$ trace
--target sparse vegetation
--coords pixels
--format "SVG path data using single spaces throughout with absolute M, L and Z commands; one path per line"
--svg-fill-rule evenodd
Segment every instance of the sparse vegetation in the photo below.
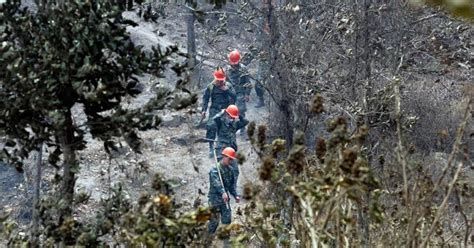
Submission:
M 33 205 L 38 217 L 31 230 L 0 208 L 0 246 L 17 247 L 23 246 L 44 247 L 71 245 L 98 247 L 123 245 L 129 247 L 197 247 L 220 246 L 219 240 L 230 236 L 234 247 L 469 247 L 474 244 L 473 127 L 474 97 L 472 67 L 473 8 L 469 1 L 384 1 L 272 1 L 261 0 L 231 1 L 36 1 L 24 9 L 25 1 L 8 1 L 0 4 L 0 159 L 29 176 L 35 166 L 43 169 L 47 190 L 42 190 L 41 201 Z M 269 115 L 263 123 L 251 122 L 247 128 L 248 141 L 239 138 L 239 167 L 250 174 L 239 178 L 243 203 L 233 206 L 233 223 L 219 228 L 217 236 L 208 235 L 206 226 L 212 212 L 201 199 L 208 184 L 206 171 L 207 153 L 193 146 L 193 140 L 203 132 L 194 129 L 194 106 L 198 98 L 189 88 L 201 90 L 210 71 L 225 65 L 227 52 L 239 48 L 254 80 L 266 89 L 266 108 L 255 115 Z M 165 36 L 159 29 L 169 24 L 163 20 L 177 16 L 193 38 L 179 41 L 188 45 L 187 55 L 181 44 L 165 47 L 155 44 L 145 51 L 134 43 L 130 33 L 133 28 L 148 25 L 157 29 L 151 33 L 137 32 L 148 39 Z M 83 158 L 85 150 L 98 139 L 107 157 L 97 176 L 108 181 L 99 197 L 78 189 L 76 183 L 82 169 L 89 168 L 95 158 Z M 112 182 L 113 163 L 125 174 L 134 171 L 131 176 Z M 167 132 L 160 136 L 159 124 L 167 123 L 170 111 L 181 118 L 168 122 Z M 146 157 L 148 150 L 163 157 L 162 165 Z M 177 40 L 186 30 L 170 25 Z M 181 154 L 163 149 L 175 142 Z M 27 158 L 39 150 L 39 161 L 32 163 Z M 149 95 L 137 106 L 129 103 L 142 98 L 145 91 Z M 183 177 L 169 178 L 173 170 L 181 172 Z M 145 180 L 140 176 L 144 171 L 153 175 Z M 186 184 L 196 195 L 179 188 Z M 178 138 L 178 130 L 190 133 Z M 193 174 L 184 174 L 190 167 Z

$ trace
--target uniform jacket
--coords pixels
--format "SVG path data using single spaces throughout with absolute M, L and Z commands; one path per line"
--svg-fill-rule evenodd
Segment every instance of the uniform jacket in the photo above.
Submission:
M 202 108 L 202 112 L 204 112 L 208 109 L 209 101 L 211 101 L 210 109 L 216 109 L 220 110 L 225 108 L 231 104 L 235 104 L 236 98 L 236 94 L 234 88 L 232 84 L 228 82 L 225 83 L 228 89 L 224 91 L 217 87 L 212 81 L 206 88 L 203 95 Z
M 225 166 L 220 163 L 217 166 L 212 168 L 209 173 L 209 182 L 210 182 L 208 195 L 209 201 L 213 206 L 218 205 L 225 204 L 222 198 L 222 193 L 226 192 L 232 196 L 235 197 L 239 196 L 236 189 L 237 181 L 237 177 L 233 174 L 235 173 L 231 166 Z M 218 167 L 221 173 L 224 186 L 223 188 L 220 181 L 218 171 Z
M 217 129 L 217 140 L 219 144 L 224 144 L 225 146 L 229 146 L 237 150 L 236 137 L 236 131 L 246 126 L 250 122 L 246 119 L 240 115 L 238 121 L 234 121 L 224 112 L 226 111 L 222 111 L 214 116 L 213 119 Z
M 250 77 L 247 67 L 240 63 L 236 66 L 228 66 L 226 74 L 228 79 L 232 84 L 234 87 L 235 91 L 237 95 L 242 95 L 249 96 L 252 88 Z

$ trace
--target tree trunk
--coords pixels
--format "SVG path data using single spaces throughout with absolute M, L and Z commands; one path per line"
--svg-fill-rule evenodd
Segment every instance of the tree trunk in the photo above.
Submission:
M 195 68 L 197 64 L 196 59 L 196 54 L 197 54 L 196 50 L 195 25 L 196 17 L 193 9 L 192 8 L 191 4 L 187 4 L 186 7 L 187 11 L 187 15 L 185 15 L 185 19 L 187 31 L 187 59 L 188 57 L 187 65 L 190 72 L 190 79 L 192 87 L 196 87 L 200 89 L 200 76 L 202 65 L 199 69 Z
M 116 0 L 115 2 L 118 6 L 120 10 L 125 11 L 126 7 L 126 1 L 128 0 Z
M 189 69 L 193 69 L 196 64 L 196 45 L 195 40 L 196 42 L 195 36 L 195 32 L 194 25 L 196 18 L 193 10 L 190 7 L 192 6 L 188 6 L 188 15 L 186 16 L 187 36 L 187 47 L 188 65 Z
M 357 32 L 355 36 L 354 44 L 354 48 L 352 65 L 351 86 L 352 100 L 356 101 L 359 99 L 360 93 L 357 89 L 359 88 L 358 81 L 359 63 L 360 61 L 359 50 L 360 32 Z M 354 4 L 354 9 L 353 9 L 356 14 L 355 15 L 355 21 L 357 26 L 356 26 L 359 31 L 360 28 L 360 19 L 361 19 L 359 15 L 357 15 L 358 9 L 358 8 L 357 4 Z
M 372 94 L 371 69 L 371 58 L 370 35 L 369 22 L 370 20 L 369 11 L 371 3 L 371 0 L 363 0 L 363 14 L 364 18 L 363 29 L 363 59 L 365 67 L 364 68 L 364 79 L 363 96 L 362 101 L 365 114 L 364 119 L 365 124 L 370 127 L 371 122 L 369 114 L 371 110 L 370 102 L 369 100 Z M 370 241 L 370 216 L 368 211 L 370 204 L 370 188 L 366 195 L 366 206 L 368 207 L 359 206 L 360 208 L 364 208 L 359 210 L 361 230 L 362 230 L 363 242 L 363 247 L 369 247 Z M 370 147 L 373 141 L 369 134 L 367 141 L 368 146 Z M 368 153 L 367 161 L 371 164 L 372 159 L 370 153 Z
M 256 40 L 257 43 L 260 47 L 259 51 L 264 51 L 267 46 L 268 48 L 269 42 L 268 43 L 269 38 L 268 35 L 265 31 L 266 25 L 266 17 L 262 15 L 259 19 L 259 29 L 257 33 Z M 269 63 L 267 54 L 258 54 L 259 57 L 257 57 L 258 62 L 257 67 L 256 78 L 259 82 L 256 83 L 263 83 L 263 80 L 266 79 L 268 72 L 268 68 L 265 68 L 264 63 Z M 266 6 L 264 2 L 262 2 L 262 9 L 265 14 L 266 9 L 265 6 Z
M 64 124 L 64 128 L 60 134 L 59 138 L 63 152 L 64 159 L 63 170 L 63 177 L 62 186 L 60 191 L 61 195 L 60 196 L 63 201 L 64 199 L 64 206 L 62 206 L 60 219 L 62 222 L 66 218 L 71 216 L 72 212 L 73 199 L 74 195 L 75 179 L 76 181 L 75 175 L 78 168 L 75 151 L 73 147 L 74 133 L 74 128 L 71 116 L 70 110 L 67 110 L 65 117 L 66 119 Z
M 271 75 L 270 80 L 272 80 L 271 85 L 274 85 L 274 92 L 279 96 L 275 103 L 278 109 L 277 114 L 277 119 L 281 118 L 283 125 L 282 129 L 286 142 L 286 151 L 289 152 L 293 142 L 293 127 L 292 102 L 293 102 L 288 94 L 288 74 L 284 68 L 279 66 L 278 63 L 280 56 L 277 45 L 278 37 L 278 31 L 275 13 L 275 2 L 270 0 L 263 0 L 263 11 L 264 15 L 263 33 L 268 32 L 269 41 L 266 45 L 269 59 L 269 75 Z M 281 210 L 281 218 L 288 232 L 291 229 L 293 225 L 292 221 L 293 217 L 294 199 L 292 195 L 285 192 L 284 189 L 281 188 L 276 190 L 283 193 L 278 200 L 282 201 L 283 206 Z M 279 237 L 278 242 L 281 246 L 281 241 L 289 238 L 287 234 L 286 234 Z
M 34 185 L 33 199 L 32 220 L 31 229 L 32 227 L 31 234 L 31 247 L 39 247 L 38 243 L 39 229 L 39 216 L 40 192 L 41 183 L 42 167 L 42 151 L 43 147 L 42 142 L 39 146 L 36 158 L 36 171 Z

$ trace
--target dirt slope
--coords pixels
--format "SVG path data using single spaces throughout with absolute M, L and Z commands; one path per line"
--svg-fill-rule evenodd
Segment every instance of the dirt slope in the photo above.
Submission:
M 110 159 L 106 153 L 101 150 L 102 143 L 96 140 L 89 139 L 88 148 L 80 153 L 82 168 L 77 181 L 77 192 L 84 191 L 92 195 L 89 203 L 80 207 L 77 213 L 78 217 L 90 217 L 101 198 L 107 197 L 114 185 L 121 183 L 132 200 L 136 200 L 141 192 L 150 189 L 151 179 L 155 173 L 160 173 L 174 185 L 175 201 L 182 204 L 182 211 L 191 209 L 198 197 L 202 205 L 207 205 L 208 179 L 208 172 L 215 162 L 208 157 L 208 144 L 190 144 L 192 138 L 205 136 L 205 129 L 194 129 L 193 124 L 198 120 L 200 116 L 190 116 L 185 112 L 173 113 L 165 112 L 163 118 L 165 122 L 163 127 L 158 130 L 148 131 L 141 134 L 145 144 L 143 155 L 135 154 L 126 148 L 114 158 Z M 152 44 L 168 45 L 176 44 L 181 50 L 185 50 L 184 22 L 180 22 L 175 19 L 160 21 L 160 24 L 146 23 L 138 20 L 133 13 L 129 13 L 124 16 L 140 23 L 138 27 L 128 29 L 134 42 L 147 48 Z M 255 181 L 257 175 L 258 161 L 248 141 L 239 137 L 238 142 L 240 151 L 246 156 L 247 160 L 242 167 L 238 185 L 240 190 L 247 181 Z M 167 74 L 165 79 L 158 79 L 147 75 L 141 78 L 141 82 L 146 86 L 144 91 L 139 98 L 132 101 L 130 107 L 135 108 L 145 103 L 154 93 L 154 86 L 159 85 L 172 86 L 174 77 Z M 268 113 L 265 108 L 257 109 L 253 107 L 255 103 L 252 101 L 248 104 L 249 110 L 246 117 L 251 121 L 256 121 L 258 125 L 265 123 Z M 211 71 L 203 71 L 202 73 L 211 75 Z M 76 121 L 80 121 L 80 110 Z M 198 171 L 194 170 L 194 166 L 198 167 Z M 148 167 L 144 173 L 143 167 Z M 235 203 L 232 208 L 238 207 Z M 161 32 L 167 34 L 162 36 Z
M 152 176 L 156 173 L 160 173 L 171 182 L 174 188 L 176 202 L 181 203 L 183 211 L 191 209 L 198 197 L 202 205 L 207 205 L 208 179 L 208 172 L 215 162 L 208 157 L 208 144 L 190 144 L 191 137 L 205 137 L 205 129 L 193 129 L 193 124 L 200 116 L 190 116 L 185 112 L 172 113 L 163 111 L 164 126 L 158 130 L 148 131 L 141 134 L 145 144 L 143 154 L 136 154 L 130 151 L 123 142 L 124 148 L 112 158 L 105 153 L 102 142 L 86 137 L 88 144 L 86 149 L 78 153 L 81 169 L 77 176 L 76 192 L 86 192 L 91 195 L 90 201 L 86 204 L 79 206 L 75 213 L 76 217 L 86 220 L 94 216 L 95 211 L 101 199 L 109 196 L 114 185 L 121 184 L 129 195 L 131 200 L 135 201 L 141 192 L 151 189 L 150 185 Z M 165 46 L 175 44 L 184 52 L 186 42 L 184 20 L 179 14 L 164 20 L 160 19 L 159 23 L 142 22 L 134 13 L 124 13 L 125 17 L 138 22 L 139 26 L 128 29 L 134 42 L 148 50 L 153 45 Z M 23 175 L 16 172 L 13 168 L 0 165 L 0 177 L 2 182 L 0 189 L 2 210 L 8 210 L 16 213 L 13 217 L 23 222 L 25 229 L 29 221 L 29 213 L 31 202 L 26 204 L 31 197 L 31 190 L 27 190 Z M 165 86 L 172 87 L 175 79 L 172 74 L 166 74 L 164 78 L 156 78 L 149 75 L 145 75 L 139 79 L 145 86 L 144 92 L 136 99 L 130 101 L 128 107 L 135 108 L 145 104 L 154 94 L 154 89 L 158 86 Z M 257 174 L 258 162 L 255 154 L 251 149 L 249 142 L 239 137 L 238 141 L 239 149 L 248 159 L 241 168 L 239 183 L 240 190 L 247 181 L 255 181 Z M 247 118 L 260 124 L 264 123 L 268 114 L 266 109 L 256 109 L 252 107 L 256 102 L 250 101 Z M 79 124 L 86 121 L 80 105 L 73 107 L 75 115 L 74 121 Z M 46 186 L 54 177 L 54 169 L 48 168 L 44 173 L 43 179 Z M 204 77 L 210 77 L 212 71 L 203 71 Z M 232 201 L 232 207 L 237 208 L 236 204 Z M 198 168 L 198 172 L 194 168 L 194 164 Z M 199 102 L 196 107 L 200 106 Z

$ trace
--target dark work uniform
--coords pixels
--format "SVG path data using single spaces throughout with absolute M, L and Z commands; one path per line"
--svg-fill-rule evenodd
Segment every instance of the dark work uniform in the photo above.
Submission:
M 209 84 L 204 92 L 202 106 L 202 112 L 206 112 L 210 101 L 211 101 L 211 106 L 210 104 L 208 119 L 206 127 L 206 138 L 215 140 L 216 136 L 216 127 L 212 118 L 223 109 L 227 108 L 230 104 L 234 104 L 236 100 L 236 95 L 233 87 L 231 83 L 226 82 L 227 90 L 223 90 L 221 89 L 213 83 Z M 213 145 L 214 144 L 210 143 L 210 151 L 212 154 Z
M 209 190 L 208 197 L 209 203 L 211 210 L 212 215 L 208 225 L 208 232 L 212 234 L 215 232 L 219 224 L 219 218 L 221 218 L 222 224 L 231 224 L 231 209 L 227 207 L 227 204 L 223 201 L 222 196 L 224 192 L 228 193 L 229 197 L 231 196 L 235 197 L 239 196 L 236 189 L 238 176 L 234 176 L 234 172 L 229 166 L 225 166 L 220 163 L 217 166 L 212 168 L 209 173 Z M 222 176 L 224 187 L 222 187 L 218 172 L 218 167 Z

